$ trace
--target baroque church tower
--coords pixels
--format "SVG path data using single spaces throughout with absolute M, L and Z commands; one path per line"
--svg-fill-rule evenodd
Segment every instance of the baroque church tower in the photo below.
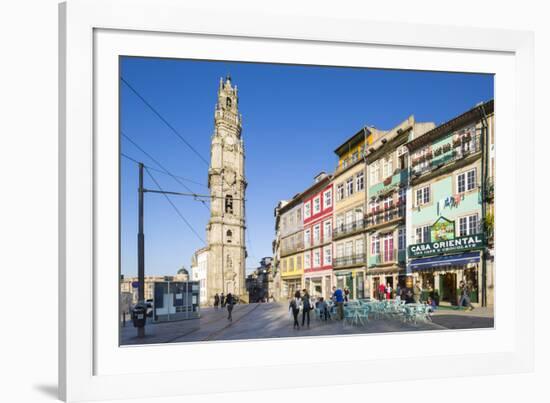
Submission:
M 237 86 L 232 86 L 231 79 L 229 75 L 224 79 L 220 79 L 217 104 L 215 109 L 214 128 L 211 144 L 211 158 L 208 176 L 208 185 L 211 197 L 211 209 L 210 218 L 207 228 L 208 255 L 207 272 L 207 299 L 210 304 L 216 293 L 232 294 L 247 301 L 245 282 L 245 262 L 246 258 L 245 235 L 245 190 L 247 186 L 244 169 L 244 144 L 241 136 L 242 126 L 238 106 Z

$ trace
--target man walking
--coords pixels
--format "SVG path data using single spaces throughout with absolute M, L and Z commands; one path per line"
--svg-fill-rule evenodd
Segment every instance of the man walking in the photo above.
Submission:
M 342 320 L 344 319 L 344 308 L 343 303 L 344 305 L 344 298 L 343 291 L 339 288 L 333 287 L 333 299 L 336 305 L 339 319 Z
M 306 317 L 307 315 L 307 327 L 311 326 L 310 325 L 310 310 L 312 309 L 312 305 L 310 297 L 308 291 L 305 289 L 303 289 L 302 306 L 303 306 L 302 313 L 302 327 L 304 326 Z
M 223 292 L 222 291 L 220 298 L 220 303 L 222 308 L 226 307 L 225 306 L 225 297 Z
M 231 293 L 228 293 L 225 302 L 227 306 L 228 316 L 227 320 L 232 321 L 232 312 L 234 303 L 234 299 Z

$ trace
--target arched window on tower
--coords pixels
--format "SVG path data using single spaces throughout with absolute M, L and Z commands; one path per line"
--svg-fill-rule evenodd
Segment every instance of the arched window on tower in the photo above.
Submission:
M 233 199 L 232 195 L 226 195 L 225 200 L 225 213 L 232 214 L 233 214 Z
M 231 243 L 232 241 L 232 232 L 231 230 L 227 230 L 226 235 L 226 239 L 227 243 Z
M 232 105 L 232 101 L 230 97 L 227 97 L 226 100 L 226 106 L 227 108 L 231 108 Z

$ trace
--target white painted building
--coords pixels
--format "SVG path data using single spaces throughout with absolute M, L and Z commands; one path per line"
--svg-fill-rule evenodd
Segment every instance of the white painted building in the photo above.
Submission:
M 192 281 L 198 281 L 200 285 L 200 305 L 203 306 L 210 305 L 207 294 L 207 286 L 208 288 L 207 279 L 208 257 L 208 248 L 205 247 L 200 249 L 195 252 L 192 259 L 191 268 L 191 275 Z

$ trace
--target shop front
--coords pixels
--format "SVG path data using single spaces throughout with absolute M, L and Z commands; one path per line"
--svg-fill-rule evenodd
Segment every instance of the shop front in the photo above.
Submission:
M 321 297 L 325 299 L 330 299 L 332 292 L 332 280 L 331 282 L 332 274 L 332 270 L 326 270 L 304 275 L 304 288 L 308 290 L 310 296 L 317 299 Z
M 334 285 L 338 288 L 345 290 L 345 289 L 349 290 L 348 299 L 363 299 L 368 297 L 368 292 L 365 288 L 366 283 L 365 268 L 357 268 L 359 269 L 344 270 L 334 271 Z
M 389 284 L 392 290 L 391 298 L 394 298 L 397 287 L 403 288 L 406 287 L 406 276 L 404 268 L 397 266 L 393 266 L 389 267 L 372 267 L 368 269 L 367 283 L 369 291 L 368 297 L 375 299 L 380 299 L 379 288 L 383 284 L 385 289 Z
M 450 254 L 416 259 L 410 261 L 410 268 L 415 278 L 415 282 L 419 280 L 423 290 L 422 299 L 425 300 L 431 296 L 438 304 L 458 306 L 461 295 L 460 282 L 463 281 L 468 285 L 470 300 L 474 306 L 479 306 L 480 299 L 481 279 L 480 273 L 481 267 L 481 255 L 480 251 L 471 251 L 454 254 Z
M 302 276 L 296 277 L 287 277 L 282 279 L 282 297 L 288 299 L 292 298 L 296 291 L 302 291 Z

